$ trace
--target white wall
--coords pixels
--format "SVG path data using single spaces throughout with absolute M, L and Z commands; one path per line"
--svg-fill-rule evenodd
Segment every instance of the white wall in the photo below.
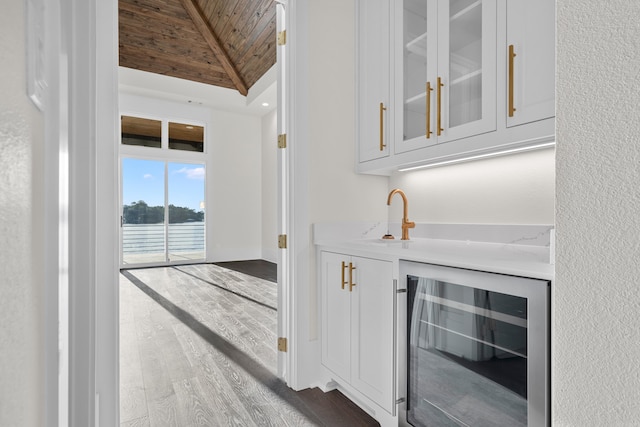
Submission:
M 260 117 L 216 110 L 206 107 L 187 104 L 144 96 L 121 93 L 120 102 L 121 113 L 182 121 L 193 120 L 194 124 L 205 124 L 207 175 L 205 187 L 207 202 L 206 217 L 208 262 L 253 259 L 259 259 L 262 255 L 262 125 Z M 171 153 L 177 161 L 186 161 L 190 158 L 194 158 L 194 153 L 176 151 Z M 153 156 L 153 151 L 142 148 L 143 152 Z
M 435 168 L 406 172 L 397 172 L 390 179 L 389 189 L 400 188 L 406 193 L 409 202 L 409 219 L 416 222 L 443 223 L 518 224 L 554 224 L 555 162 L 554 149 L 546 149 L 537 151 Z M 389 211 L 390 221 L 399 222 L 402 217 L 402 204 L 399 199 L 393 201 Z
M 386 196 L 388 178 L 354 174 L 355 154 L 355 1 L 330 0 L 322 2 L 309 1 L 309 79 L 310 83 L 309 124 L 310 143 L 309 154 L 309 222 L 340 220 L 376 220 L 386 217 Z
M 0 234 L 3 243 L 0 250 L 0 426 L 39 426 L 43 424 L 44 392 L 44 323 L 44 293 L 42 268 L 44 257 L 41 249 L 44 245 L 44 219 L 42 215 L 44 196 L 44 150 L 43 117 L 26 96 L 24 21 L 24 1 L 11 1 L 3 4 L 0 16 L 0 62 L 2 66 L 2 78 L 0 82 L 0 184 Z
M 557 239 L 556 275 L 553 302 L 553 339 L 552 343 L 553 419 L 556 426 L 636 426 L 640 417 L 640 329 L 638 323 L 640 308 L 639 278 L 640 274 L 640 145 L 637 138 L 640 133 L 640 88 L 638 71 L 640 67 L 640 1 L 619 0 L 603 3 L 584 0 L 557 0 L 557 193 L 556 197 Z
M 277 110 L 275 109 L 262 117 L 262 174 L 261 178 L 262 216 L 262 259 L 276 263 L 277 261 L 277 237 L 278 233 L 277 226 L 277 200 L 278 196 L 277 189 L 277 173 L 278 169 L 277 160 Z
M 208 216 L 211 226 L 211 235 L 208 239 L 210 251 L 210 259 L 214 261 L 228 261 L 261 258 L 262 248 L 261 235 L 262 220 L 261 171 L 262 164 L 261 145 L 261 121 L 259 117 L 216 111 L 212 113 L 211 125 L 213 149 L 208 180 L 208 208 L 213 217 Z

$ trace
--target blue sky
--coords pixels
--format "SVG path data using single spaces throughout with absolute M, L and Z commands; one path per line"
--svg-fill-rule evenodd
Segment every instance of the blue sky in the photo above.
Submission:
M 123 198 L 124 206 L 143 199 L 149 206 L 164 206 L 164 161 L 159 161 L 124 158 L 122 162 Z M 203 164 L 172 163 L 168 163 L 169 204 L 181 207 L 185 207 L 200 211 L 200 202 L 205 200 L 204 192 L 205 172 Z

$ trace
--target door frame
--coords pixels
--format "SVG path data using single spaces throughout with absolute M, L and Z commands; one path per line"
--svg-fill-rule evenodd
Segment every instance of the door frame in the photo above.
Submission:
M 46 78 L 49 84 L 45 122 L 48 168 L 45 172 L 49 192 L 45 209 L 53 217 L 45 226 L 47 258 L 45 268 L 48 292 L 45 310 L 45 377 L 47 393 L 45 399 L 46 426 L 114 426 L 119 422 L 118 241 L 119 218 L 118 161 L 118 6 L 116 0 L 49 0 L 45 15 L 48 47 Z M 307 387 L 316 379 L 317 340 L 311 344 L 309 337 L 315 335 L 310 329 L 309 268 L 311 251 L 308 215 L 307 174 L 308 144 L 307 0 L 288 0 L 286 87 L 286 118 L 288 126 L 287 213 L 288 247 L 285 252 L 287 277 L 298 286 L 288 286 L 284 307 L 288 320 L 285 333 L 290 346 L 284 358 L 287 385 L 297 390 Z

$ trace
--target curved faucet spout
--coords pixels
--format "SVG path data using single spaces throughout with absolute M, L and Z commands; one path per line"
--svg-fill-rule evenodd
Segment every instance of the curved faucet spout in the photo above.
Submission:
M 415 222 L 410 222 L 408 219 L 408 202 L 407 198 L 405 194 L 401 189 L 395 189 L 390 192 L 388 196 L 387 205 L 391 204 L 392 197 L 396 194 L 398 194 L 402 197 L 403 201 L 403 206 L 402 231 L 402 235 L 401 240 L 409 240 L 409 228 L 415 228 Z

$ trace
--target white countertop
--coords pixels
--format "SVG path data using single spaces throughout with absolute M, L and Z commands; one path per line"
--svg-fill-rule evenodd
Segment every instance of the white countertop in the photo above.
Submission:
M 384 240 L 373 235 L 381 236 L 378 229 L 371 233 L 371 225 L 362 226 L 368 232 L 354 235 L 342 232 L 338 233 L 326 232 L 329 228 L 325 225 L 314 228 L 314 242 L 321 250 L 342 251 L 353 255 L 393 261 L 414 261 L 482 271 L 549 280 L 554 279 L 554 265 L 550 262 L 551 254 L 549 240 L 540 239 L 532 243 L 533 238 L 526 237 L 525 232 L 519 240 L 508 237 L 509 242 L 497 241 L 495 229 L 500 230 L 499 236 L 505 236 L 509 234 L 498 226 L 493 226 L 492 234 L 485 239 L 490 241 L 459 240 L 461 236 L 451 239 L 420 237 L 412 237 L 409 241 L 395 240 Z M 540 226 L 536 229 L 525 225 L 521 230 L 542 234 Z M 511 228 L 512 235 L 514 226 L 504 226 Z M 343 224 L 336 229 L 344 228 Z M 447 225 L 453 229 L 456 227 Z

